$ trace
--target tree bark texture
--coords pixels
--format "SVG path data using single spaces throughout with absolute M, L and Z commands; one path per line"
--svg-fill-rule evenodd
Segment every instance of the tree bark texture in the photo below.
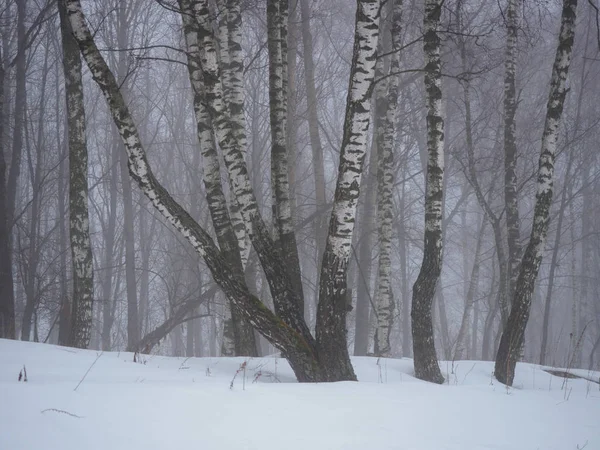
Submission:
M 564 0 L 563 4 L 559 40 L 553 68 L 538 169 L 536 198 L 532 228 L 529 242 L 525 251 L 521 264 L 514 297 L 509 318 L 503 331 L 495 363 L 495 377 L 504 384 L 512 386 L 515 373 L 516 362 L 520 357 L 524 342 L 524 335 L 529 316 L 535 283 L 543 255 L 550 217 L 550 209 L 552 205 L 554 168 L 557 143 L 565 98 L 567 91 L 566 82 L 571 60 L 574 38 L 577 0 Z
M 420 271 L 413 288 L 412 308 L 411 315 L 415 374 L 417 378 L 440 384 L 444 381 L 438 363 L 434 340 L 432 313 L 432 303 L 442 266 L 443 181 L 444 175 L 444 123 L 442 115 L 440 40 L 437 30 L 441 14 L 442 0 L 425 0 L 424 34 L 425 72 L 425 81 L 427 112 L 427 147 L 428 151 L 425 202 L 425 225 L 423 259 Z
M 194 94 L 194 109 L 196 117 L 197 133 L 204 169 L 203 178 L 208 206 L 219 247 L 223 255 L 241 283 L 244 279 L 244 268 L 241 256 L 243 248 L 240 242 L 246 240 L 245 236 L 236 236 L 227 206 L 226 199 L 221 181 L 220 165 L 216 147 L 212 121 L 206 107 L 206 93 L 204 88 L 201 61 L 198 53 L 193 50 L 198 48 L 198 36 L 191 25 L 191 16 L 182 15 L 184 26 L 188 27 L 185 37 L 188 49 L 188 71 Z M 241 317 L 240 313 L 230 304 L 229 322 L 226 320 L 225 340 L 231 340 L 233 344 L 227 347 L 232 347 L 236 355 L 256 356 L 257 352 L 253 331 Z
M 271 182 L 273 193 L 273 218 L 275 225 L 275 235 L 280 247 L 281 255 L 288 267 L 288 271 L 302 310 L 304 310 L 304 304 L 300 265 L 292 214 L 288 161 L 287 136 L 287 46 L 288 4 L 287 0 L 267 0 L 267 7 L 268 49 L 269 57 L 269 95 L 271 138 Z
M 58 6 L 60 18 L 63 49 L 63 60 L 68 128 L 69 162 L 69 226 L 72 263 L 73 289 L 71 334 L 69 342 L 72 347 L 87 348 L 91 339 L 93 303 L 93 259 L 90 238 L 89 226 L 87 173 L 88 163 L 82 70 L 79 50 L 76 42 L 73 38 L 64 0 L 58 0 Z
M 187 34 L 195 26 L 198 40 L 192 53 L 199 52 L 207 108 L 223 153 L 232 189 L 241 206 L 245 224 L 269 282 L 277 314 L 270 311 L 237 277 L 235 272 L 207 232 L 178 204 L 155 178 L 149 165 L 136 127 L 114 77 L 95 44 L 78 0 L 67 0 L 68 12 L 74 35 L 93 78 L 103 93 L 127 151 L 129 173 L 152 204 L 180 233 L 204 259 L 218 285 L 251 324 L 280 350 L 288 360 L 299 381 L 335 381 L 355 379 L 346 346 L 345 319 L 347 307 L 345 277 L 348 258 L 370 114 L 369 103 L 376 52 L 380 3 L 375 0 L 358 2 L 356 38 L 338 183 L 328 242 L 321 285 L 321 300 L 316 342 L 309 332 L 288 274 L 278 251 L 259 213 L 239 143 L 233 139 L 222 88 L 214 38 L 208 22 L 208 3 L 203 1 L 179 0 L 184 14 L 191 13 L 196 20 L 184 29 Z
M 346 342 L 347 288 L 347 270 L 350 254 L 363 166 L 366 151 L 367 135 L 371 117 L 371 96 L 373 85 L 379 33 L 380 5 L 379 0 L 358 0 L 357 7 L 353 54 L 337 180 L 327 242 L 321 268 L 316 334 L 322 361 L 326 363 L 330 378 L 356 379 L 351 365 Z
M 504 91 L 504 148 L 505 166 L 504 189 L 508 247 L 508 281 L 507 298 L 512 300 L 518 274 L 521 255 L 519 206 L 518 200 L 516 126 L 515 117 L 517 107 L 516 88 L 516 69 L 518 26 L 518 15 L 521 4 L 521 0 L 509 0 L 506 15 L 507 36 L 505 60 Z
M 376 131 L 378 154 L 377 181 L 377 218 L 379 241 L 379 252 L 375 302 L 377 320 L 374 349 L 377 356 L 390 356 L 391 351 L 390 338 L 393 322 L 395 306 L 392 289 L 391 271 L 393 212 L 394 160 L 394 136 L 398 119 L 399 76 L 400 64 L 402 0 L 394 0 L 391 20 L 392 54 L 390 59 L 389 76 L 386 92 L 386 112 L 382 115 Z

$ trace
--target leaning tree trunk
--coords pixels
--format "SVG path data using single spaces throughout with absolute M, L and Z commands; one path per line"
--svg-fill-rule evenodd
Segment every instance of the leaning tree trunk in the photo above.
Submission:
M 338 175 L 328 236 L 321 269 L 316 334 L 320 358 L 329 379 L 356 379 L 349 357 L 346 339 L 347 291 L 347 269 L 350 254 L 364 159 L 366 152 L 367 134 L 370 123 L 371 95 L 373 85 L 379 33 L 380 0 L 358 0 L 357 5 L 354 47 L 350 77 Z
M 442 266 L 442 244 L 444 152 L 444 124 L 442 116 L 441 69 L 440 52 L 440 39 L 437 32 L 443 0 L 425 0 L 424 34 L 425 72 L 425 80 L 427 111 L 428 151 L 425 202 L 425 225 L 423 259 L 420 272 L 413 287 L 412 309 L 411 313 L 415 375 L 421 379 L 441 384 L 444 380 L 438 364 L 434 341 L 432 315 L 432 303 Z
M 223 290 L 228 298 L 237 306 L 248 321 L 286 355 L 299 381 L 328 381 L 324 377 L 318 361 L 313 341 L 308 339 L 301 328 L 294 328 L 281 318 L 274 314 L 249 292 L 245 284 L 239 282 L 228 263 L 209 235 L 170 195 L 156 179 L 148 163 L 140 137 L 129 110 L 120 92 L 115 78 L 98 49 L 88 26 L 79 0 L 66 0 L 69 17 L 74 35 L 93 78 L 104 94 L 115 123 L 127 150 L 130 175 L 153 205 L 181 234 L 205 260 L 215 280 Z
M 509 300 L 513 298 L 518 273 L 521 254 L 520 233 L 520 224 L 518 198 L 517 176 L 516 172 L 517 166 L 516 128 L 515 116 L 517 107 L 516 88 L 515 84 L 516 72 L 518 15 L 521 0 L 509 0 L 506 16 L 507 26 L 507 39 L 505 61 L 504 92 L 504 145 L 505 167 L 504 187 L 508 250 L 508 277 L 507 296 Z
M 244 281 L 244 270 L 240 252 L 243 251 L 234 230 L 227 207 L 226 199 L 221 182 L 220 165 L 216 149 L 211 119 L 205 106 L 206 102 L 206 97 L 203 86 L 201 63 L 196 52 L 188 51 L 188 69 L 190 81 L 194 92 L 194 105 L 197 127 L 197 133 L 203 164 L 203 179 L 209 211 L 220 249 L 240 282 Z M 225 346 L 228 350 L 231 346 L 233 351 L 236 355 L 256 356 L 257 354 L 253 331 L 239 326 L 240 320 L 239 314 L 230 302 L 231 317 L 225 323 L 225 342 L 231 341 Z M 197 34 L 189 31 L 185 36 L 188 49 L 193 49 L 197 44 Z M 190 26 L 190 17 L 184 14 L 183 18 L 185 26 Z
M 240 141 L 235 138 L 235 133 L 226 104 L 220 77 L 220 68 L 218 63 L 216 42 L 211 27 L 208 0 L 178 0 L 183 15 L 188 15 L 196 19 L 184 26 L 184 33 L 198 33 L 198 44 L 189 50 L 199 55 L 202 69 L 207 101 L 207 109 L 215 129 L 215 134 L 223 154 L 230 186 L 240 208 L 246 230 L 262 265 L 271 291 L 276 313 L 288 325 L 299 332 L 309 342 L 315 342 L 304 320 L 301 308 L 301 301 L 294 288 L 286 266 L 261 214 L 251 184 Z
M 69 162 L 69 223 L 73 278 L 72 322 L 69 342 L 72 347 L 87 348 L 91 339 L 93 302 L 93 260 L 89 229 L 87 172 L 88 168 L 84 98 L 82 78 L 82 67 L 77 43 L 73 38 L 70 24 L 67 15 L 65 0 L 58 0 L 61 29 L 68 128 Z
M 571 60 L 574 38 L 577 0 L 564 0 L 558 46 L 554 63 L 539 161 L 536 198 L 532 228 L 529 242 L 521 264 L 510 315 L 503 332 L 495 362 L 495 377 L 504 384 L 512 386 L 517 361 L 520 357 L 524 341 L 524 335 L 530 312 L 531 301 L 536 279 L 542 259 L 548 229 L 553 193 L 554 162 L 564 102 L 567 91 L 566 82 Z
M 393 5 L 391 33 L 392 37 L 392 53 L 389 71 L 390 76 L 387 87 L 386 113 L 382 116 L 376 133 L 377 137 L 378 158 L 377 179 L 377 217 L 379 240 L 379 254 L 375 301 L 377 323 L 375 333 L 374 346 L 375 354 L 379 356 L 389 356 L 391 352 L 390 338 L 393 322 L 393 313 L 395 308 L 391 283 L 391 257 L 393 213 L 394 158 L 393 157 L 395 128 L 398 117 L 398 105 L 401 35 L 402 0 L 395 0 Z

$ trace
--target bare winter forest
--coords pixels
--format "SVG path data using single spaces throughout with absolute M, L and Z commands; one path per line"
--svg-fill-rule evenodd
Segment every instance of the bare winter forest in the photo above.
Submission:
M 437 383 L 445 382 L 437 360 L 495 360 L 495 379 L 511 386 L 520 361 L 560 367 L 600 370 L 600 29 L 597 0 L 363 0 L 0 0 L 0 337 L 92 349 L 172 356 L 262 356 L 277 353 L 286 358 L 299 382 L 356 380 L 350 356 L 413 357 L 415 377 Z

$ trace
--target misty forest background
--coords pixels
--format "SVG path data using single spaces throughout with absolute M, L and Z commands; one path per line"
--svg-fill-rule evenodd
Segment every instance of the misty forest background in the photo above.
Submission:
M 440 360 L 495 359 L 515 288 L 518 266 L 530 236 L 538 187 L 538 162 L 563 6 L 560 1 L 515 1 L 448 0 L 437 3 L 441 13 L 436 29 L 440 44 L 443 138 L 443 265 L 431 307 L 436 353 Z M 319 286 L 326 272 L 321 270 L 334 196 L 347 115 L 348 83 L 355 55 L 355 5 L 346 0 L 230 1 L 207 2 L 215 38 L 231 29 L 232 3 L 241 13 L 243 112 L 245 123 L 245 161 L 259 209 L 273 236 L 281 235 L 277 193 L 272 193 L 275 140 L 283 137 L 292 221 L 300 271 L 304 318 L 310 331 L 317 329 Z M 73 278 L 69 207 L 69 134 L 65 99 L 64 40 L 57 2 L 50 0 L 1 0 L 0 5 L 1 74 L 0 203 L 0 303 L 3 337 L 72 346 Z M 83 61 L 89 228 L 93 265 L 93 304 L 88 349 L 140 351 L 177 356 L 215 356 L 240 354 L 240 334 L 228 295 L 216 284 L 206 263 L 183 236 L 159 213 L 129 175 L 125 147 L 107 104 Z M 411 314 L 413 287 L 422 265 L 428 150 L 424 39 L 424 1 L 386 1 L 381 8 L 374 83 L 369 90 L 370 109 L 362 179 L 346 272 L 346 341 L 350 354 L 413 357 Z M 600 139 L 600 60 L 596 0 L 579 2 L 566 99 L 558 132 L 552 204 L 545 248 L 534 291 L 520 360 L 558 366 L 600 370 L 600 161 L 597 156 Z M 86 0 L 81 3 L 96 44 L 114 75 L 130 110 L 155 177 L 206 231 L 216 233 L 207 198 L 207 171 L 195 109 L 189 41 L 184 36 L 180 6 L 189 0 Z M 505 178 L 507 174 L 506 106 L 507 36 L 515 29 L 515 189 L 518 205 L 516 242 L 509 239 Z M 257 252 L 247 243 L 241 246 L 245 284 L 270 310 L 274 308 L 270 287 Z M 273 57 L 277 41 L 285 96 L 285 136 L 274 131 Z M 386 116 L 390 97 L 395 103 L 392 150 L 387 175 L 375 131 Z M 386 267 L 389 273 L 391 298 L 388 348 L 380 348 L 381 326 L 377 313 Z M 380 257 L 382 229 L 381 197 L 387 188 L 391 197 L 389 258 Z M 222 158 L 218 172 L 234 225 L 236 203 Z M 281 351 L 253 330 L 258 356 Z M 278 42 L 273 35 L 273 16 L 286 22 Z M 286 269 L 293 273 L 294 262 L 282 257 Z M 397 84 L 397 99 L 389 92 Z

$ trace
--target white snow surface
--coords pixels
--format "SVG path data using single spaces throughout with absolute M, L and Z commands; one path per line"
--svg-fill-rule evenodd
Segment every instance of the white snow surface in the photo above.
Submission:
M 286 361 L 278 358 L 181 358 L 145 356 L 143 363 L 133 363 L 133 354 L 89 351 L 40 344 L 0 340 L 0 450 L 65 450 L 242 449 L 278 450 L 347 449 L 421 449 L 426 450 L 515 449 L 600 450 L 600 385 L 581 379 L 566 380 L 548 374 L 536 365 L 518 364 L 514 388 L 508 389 L 492 378 L 493 363 L 468 361 L 440 364 L 448 382 L 441 386 L 414 379 L 412 359 L 352 358 L 360 382 L 298 384 Z M 17 382 L 18 375 L 25 364 L 29 381 Z M 575 371 L 581 375 L 598 380 L 599 372 Z M 232 378 L 245 360 L 247 369 L 236 376 L 231 389 Z M 75 390 L 89 368 L 89 373 Z

